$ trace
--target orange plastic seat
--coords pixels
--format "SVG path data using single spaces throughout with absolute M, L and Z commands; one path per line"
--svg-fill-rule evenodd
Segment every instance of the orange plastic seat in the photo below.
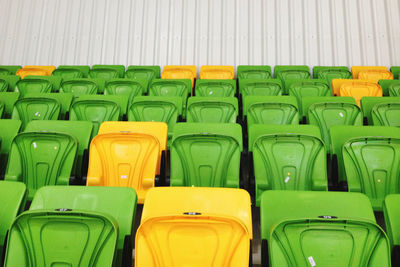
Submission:
M 158 187 L 150 190 L 147 195 L 141 219 L 141 224 L 137 231 L 135 243 L 135 266 L 142 267 L 163 266 L 167 267 L 176 266 L 248 266 L 250 253 L 250 242 L 253 236 L 252 228 L 250 196 L 247 191 L 240 189 L 193 187 Z
M 360 102 L 362 97 L 369 96 L 382 97 L 382 88 L 378 84 L 366 81 L 361 80 L 347 79 L 333 79 L 332 82 L 332 89 L 337 92 L 338 90 L 338 96 L 348 96 L 353 97 L 356 101 L 357 105 L 360 106 Z
M 363 80 L 371 82 L 378 83 L 380 79 L 381 80 L 393 80 L 393 75 L 390 71 L 384 70 L 367 70 L 359 72 L 359 76 L 358 76 L 360 80 Z
M 162 79 L 190 79 L 192 83 L 192 88 L 194 85 L 194 80 L 197 76 L 197 71 L 196 66 L 192 65 L 166 65 L 168 66 L 164 66 L 161 76 Z
M 200 79 L 234 79 L 235 74 L 233 66 L 222 66 L 210 65 L 206 65 L 201 67 L 200 74 Z
M 360 79 L 359 75 L 360 75 L 361 72 L 370 71 L 390 71 L 384 66 L 354 66 L 351 68 L 352 76 L 353 74 L 353 79 Z
M 22 79 L 26 77 L 27 76 L 33 75 L 50 76 L 52 73 L 56 68 L 55 66 L 41 66 L 27 65 L 29 66 L 24 66 L 23 68 L 18 70 L 16 73 L 17 76 L 18 74 L 21 78 Z

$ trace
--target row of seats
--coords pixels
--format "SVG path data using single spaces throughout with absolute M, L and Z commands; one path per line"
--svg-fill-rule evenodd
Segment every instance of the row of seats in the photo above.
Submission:
M 7 240 L 4 266 L 45 266 L 49 265 L 88 266 L 132 266 L 132 247 L 135 247 L 135 266 L 242 266 L 251 265 L 251 241 L 253 237 L 253 226 L 249 193 L 241 189 L 180 187 L 172 188 L 165 187 L 153 188 L 148 193 L 135 238 L 134 225 L 136 213 L 136 194 L 132 188 L 115 187 L 47 186 L 38 190 L 28 210 L 24 211 L 26 188 L 22 183 L 0 181 L 0 198 L 3 205 L 0 221 L 0 244 Z M 400 247 L 399 209 L 400 194 L 388 195 L 384 202 L 386 233 L 376 222 L 371 204 L 365 195 L 358 193 L 332 192 L 288 191 L 271 190 L 263 193 L 261 198 L 260 221 L 262 248 L 262 266 L 391 266 L 391 252 Z

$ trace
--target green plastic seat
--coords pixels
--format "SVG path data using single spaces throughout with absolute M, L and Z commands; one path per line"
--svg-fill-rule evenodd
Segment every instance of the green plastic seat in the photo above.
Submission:
M 128 97 L 129 103 L 130 104 L 136 96 L 140 96 L 145 93 L 147 92 L 147 80 L 139 78 L 135 79 L 119 78 L 117 79 L 113 79 L 107 82 L 107 84 L 104 93 L 106 95 L 122 95 Z
M 153 79 L 150 85 L 149 90 L 149 96 L 161 96 L 176 97 L 174 96 L 182 97 L 183 111 L 187 110 L 186 109 L 186 104 L 188 96 L 191 92 L 192 85 L 190 79 Z M 186 116 L 183 114 L 184 118 Z
M 127 100 L 129 99 L 119 96 L 100 96 L 94 95 L 92 96 L 83 96 L 76 98 L 71 106 L 69 119 L 72 121 L 89 121 L 93 123 L 92 138 L 97 135 L 101 122 L 102 123 L 105 121 L 118 121 L 122 119 L 123 112 L 121 112 L 122 108 L 127 108 Z M 122 107 L 121 104 L 124 100 L 124 107 Z
M 52 76 L 55 76 L 60 77 L 63 79 L 68 79 L 83 78 L 84 76 L 83 72 L 78 69 L 72 68 L 64 68 L 62 69 L 57 69 L 52 72 Z
M 19 213 L 23 212 L 25 205 L 27 192 L 25 184 L 16 182 L 0 181 L 0 202 L 2 203 L 0 206 L 0 251 L 3 252 L 3 248 L 5 241 L 7 233 L 11 227 L 12 223 Z M 3 262 L 3 256 L 0 252 L 0 262 Z
M 390 68 L 390 72 L 394 73 L 393 74 L 393 78 L 396 79 L 400 79 L 400 66 L 393 66 Z
M 24 79 L 19 81 L 18 80 L 15 90 L 17 92 L 19 92 L 22 97 L 29 93 L 49 93 L 51 92 L 53 87 L 51 82 L 49 80 L 43 79 Z
M 11 118 L 11 117 L 15 102 L 17 101 L 20 95 L 18 92 L 0 92 L 0 101 L 4 104 L 3 117 L 4 118 Z
M 22 129 L 24 129 L 28 122 L 34 120 L 58 120 L 61 110 L 61 103 L 57 100 L 53 98 L 23 98 L 18 100 L 15 104 L 13 112 L 11 118 L 22 121 Z
M 97 94 L 98 90 L 99 90 L 99 86 L 95 79 L 81 78 L 77 79 L 74 79 L 65 81 L 61 84 L 60 93 L 71 93 L 75 96 L 73 97 L 78 97 L 81 95 L 93 94 Z
M 17 120 L 4 119 L 0 119 L 0 139 L 1 143 L 0 150 L 0 177 L 3 177 L 4 175 L 8 160 L 9 155 L 11 148 L 11 144 L 13 140 L 20 130 L 21 128 L 21 121 Z
M 57 70 L 64 70 L 68 71 L 64 73 L 62 72 L 60 72 L 61 76 L 64 76 L 63 79 L 68 79 L 67 75 L 68 76 L 72 73 L 76 73 L 76 70 L 80 71 L 83 75 L 83 78 L 87 78 L 89 74 L 90 68 L 88 65 L 62 65 L 58 66 Z M 52 74 L 54 75 L 54 70 Z
M 172 97 L 150 96 L 139 96 L 134 98 L 134 99 L 128 110 L 128 121 L 150 121 L 163 122 L 167 123 L 168 127 L 168 148 L 171 142 L 174 131 L 175 124 L 176 124 L 180 115 L 182 115 L 182 99 L 179 97 Z
M 14 222 L 10 231 L 5 260 L 4 267 L 17 266 L 112 266 L 115 260 L 115 247 L 117 243 L 118 233 L 118 223 L 109 215 L 97 212 L 88 212 L 74 211 L 59 209 L 45 209 L 23 212 Z
M 71 93 L 39 93 L 35 94 L 29 93 L 25 95 L 25 98 L 36 98 L 40 99 L 42 98 L 53 99 L 57 100 L 60 104 L 61 106 L 60 119 L 65 119 L 66 117 L 67 111 L 68 113 L 73 99 L 73 94 Z
M 28 199 L 31 201 L 37 189 L 43 186 L 50 185 L 68 185 L 75 159 L 77 150 L 78 142 L 76 138 L 70 135 L 62 133 L 38 132 L 25 132 L 17 135 L 12 142 L 8 163 L 5 176 L 5 180 L 22 182 L 26 184 L 29 192 Z
M 381 86 L 382 90 L 383 96 L 390 96 L 394 97 L 396 96 L 400 96 L 400 81 L 398 80 L 389 80 L 385 79 L 383 80 L 379 80 L 378 84 Z
M 221 80 L 211 79 L 199 79 L 197 80 L 196 81 L 195 90 L 195 94 L 196 96 L 209 97 L 234 97 L 236 93 L 236 82 L 235 80 L 227 79 Z
M 331 90 L 329 86 L 325 80 L 321 79 L 305 79 L 303 80 L 286 80 L 286 87 L 289 95 L 295 96 L 298 102 L 299 109 L 301 114 L 303 114 L 301 102 L 303 97 L 312 96 L 332 96 Z
M 329 154 L 331 151 L 330 140 L 330 136 L 329 132 L 331 127 L 337 125 L 350 125 L 363 126 L 363 116 L 353 97 L 302 97 L 303 110 L 306 114 L 306 120 L 309 124 L 318 126 L 321 132 L 322 140 L 324 141 L 326 150 Z
M 339 182 L 347 182 L 349 192 L 360 192 L 366 194 L 370 199 L 374 210 L 382 211 L 382 204 L 386 195 L 400 193 L 399 172 L 400 129 L 396 127 L 374 126 L 335 126 L 330 129 L 332 148 L 332 152 L 337 161 L 338 177 Z
M 238 188 L 240 180 L 240 163 L 242 148 L 242 130 L 240 124 L 227 123 L 223 124 L 201 123 L 179 123 L 175 126 L 171 149 L 171 177 L 170 182 L 171 186 L 188 186 L 211 187 L 221 187 Z
M 384 219 L 386 228 L 386 232 L 389 238 L 393 252 L 393 248 L 397 247 L 397 250 L 400 246 L 400 208 L 399 210 L 400 204 L 400 194 L 393 194 L 386 196 L 383 206 Z
M 283 90 L 283 86 L 281 81 L 278 79 L 240 79 L 239 82 L 239 93 L 243 96 L 241 97 L 245 97 L 249 95 L 266 96 L 278 96 L 282 95 Z
M 106 70 L 113 70 L 117 71 L 117 77 L 112 77 L 115 78 L 123 78 L 125 73 L 125 66 L 123 65 L 104 65 L 98 64 L 100 65 L 93 65 L 91 70 L 89 73 L 89 75 L 91 75 L 91 71 L 96 70 L 101 70 L 103 71 L 99 73 L 106 73 Z M 108 80 L 111 78 L 103 77 L 104 78 L 107 80 Z M 91 77 L 94 78 L 96 77 Z
M 285 191 L 272 190 L 263 193 L 261 199 L 260 218 L 262 247 L 261 251 L 262 257 L 262 266 L 280 267 L 299 266 L 370 266 L 390 266 L 390 243 L 385 233 L 378 225 L 375 220 L 374 214 L 368 199 L 363 195 L 358 193 L 338 192 Z
M 344 66 L 315 66 L 313 69 L 313 78 L 318 79 L 322 79 L 326 81 L 328 83 L 329 87 L 331 87 L 331 83 L 333 79 L 352 79 L 352 75 L 348 67 Z
M 97 212 L 111 216 L 117 221 L 118 225 L 117 260 L 116 266 L 123 266 L 132 265 L 132 250 L 134 239 L 133 227 L 134 225 L 137 199 L 136 191 L 131 188 L 115 187 L 57 186 L 48 186 L 39 189 L 36 194 L 29 209 L 31 211 L 45 209 L 53 210 L 58 209 L 69 209 L 73 211 L 88 212 Z
M 238 106 L 238 102 L 237 98 L 233 97 L 204 97 L 197 96 L 188 98 L 186 121 L 189 122 L 214 123 L 236 123 L 238 114 L 239 113 Z
M 239 65 L 237 69 L 237 78 L 240 79 L 267 79 L 272 78 L 272 74 L 271 67 L 266 65 Z
M 29 75 L 24 78 L 24 80 L 29 79 L 27 80 L 37 79 L 41 80 L 45 80 L 49 81 L 52 85 L 52 91 L 57 92 L 59 91 L 62 81 L 62 78 L 58 76 L 47 76 L 33 75 Z
M 7 89 L 2 91 L 0 92 L 13 91 L 14 91 L 17 83 L 20 79 L 21 81 L 20 76 L 14 75 L 0 75 L 0 78 L 2 86 L 7 86 Z M 7 83 L 8 85 L 8 86 L 4 84 Z
M 0 65 L 0 73 L 3 73 L 0 75 L 15 75 L 17 71 L 18 70 L 22 68 L 22 66 L 18 65 Z
M 400 97 L 362 97 L 361 100 L 361 106 L 364 116 L 367 119 L 368 125 L 385 126 L 400 126 L 398 118 L 397 104 L 400 104 Z M 377 107 L 379 104 L 379 108 Z
M 252 152 L 254 173 L 256 188 L 256 206 L 259 206 L 262 193 L 267 190 L 295 190 L 328 191 L 326 153 L 325 148 L 318 127 L 311 125 L 269 125 L 255 124 L 249 127 L 249 152 Z
M 35 120 L 28 123 L 24 131 L 25 132 L 45 132 L 62 133 L 67 134 L 73 136 L 77 139 L 78 143 L 78 147 L 77 152 L 76 161 L 72 170 L 72 176 L 76 177 L 76 179 L 81 180 L 83 176 L 86 176 L 87 168 L 83 166 L 86 158 L 87 161 L 87 155 L 89 146 L 90 138 L 92 134 L 93 124 L 88 121 L 53 121 L 39 120 Z
M 131 79 L 146 79 L 149 85 L 153 79 L 158 79 L 160 78 L 161 70 L 160 66 L 142 66 L 130 65 L 132 66 L 128 66 L 128 68 L 125 74 L 125 77 Z M 146 91 L 147 93 L 147 89 L 146 87 Z
M 243 120 L 247 119 L 247 126 L 255 124 L 299 124 L 299 114 L 297 102 L 296 98 L 292 96 L 258 96 L 250 95 L 245 97 L 244 96 L 243 107 Z
M 284 94 L 288 94 L 288 86 L 286 85 L 286 81 L 289 80 L 293 80 L 297 79 L 298 80 L 307 79 L 311 78 L 309 66 L 299 65 L 276 65 L 274 68 L 274 77 L 279 79 L 283 82 L 284 86 Z

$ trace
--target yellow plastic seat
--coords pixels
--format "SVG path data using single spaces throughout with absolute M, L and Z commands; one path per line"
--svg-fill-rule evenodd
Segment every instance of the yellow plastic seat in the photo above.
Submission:
M 150 190 L 147 195 L 141 219 L 141 224 L 137 231 L 135 244 L 135 266 L 139 267 L 166 266 L 248 266 L 249 262 L 250 242 L 253 236 L 252 228 L 250 196 L 247 191 L 240 189 L 193 187 L 158 187 Z
M 371 82 L 378 83 L 380 79 L 381 80 L 393 80 L 393 75 L 390 71 L 384 70 L 367 70 L 359 72 L 359 76 L 358 76 L 360 80 L 363 80 Z
M 222 66 L 210 65 L 206 65 L 201 67 L 200 74 L 200 79 L 234 79 L 235 74 L 233 66 Z
M 41 66 L 27 65 L 29 66 L 24 66 L 23 68 L 18 70 L 16 73 L 17 76 L 18 74 L 21 78 L 22 79 L 26 77 L 27 76 L 33 75 L 50 76 L 52 73 L 56 68 L 55 66 Z
M 352 76 L 353 74 L 353 79 L 362 79 L 359 77 L 362 72 L 369 71 L 379 71 L 377 72 L 386 71 L 390 71 L 384 66 L 354 66 L 351 68 Z
M 194 85 L 194 80 L 197 76 L 197 71 L 196 66 L 192 65 L 166 65 L 168 66 L 164 66 L 161 76 L 162 79 L 190 79 L 192 83 L 192 88 Z
M 338 96 L 348 96 L 353 97 L 356 101 L 357 105 L 360 106 L 360 102 L 362 97 L 369 96 L 382 97 L 382 88 L 378 84 L 366 81 L 361 80 L 347 79 L 333 79 L 332 82 L 332 89 L 336 92 Z

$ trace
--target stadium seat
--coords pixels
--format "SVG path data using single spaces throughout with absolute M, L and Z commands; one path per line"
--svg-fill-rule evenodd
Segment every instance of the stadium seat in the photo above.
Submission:
M 128 113 L 128 121 L 136 121 L 138 122 L 143 121 L 152 122 L 150 121 L 161 122 L 165 122 L 168 126 L 168 147 L 172 139 L 174 127 L 182 113 L 182 99 L 179 97 L 172 97 L 150 96 L 137 96 L 133 101 L 129 108 Z
M 294 80 L 286 80 L 286 89 L 291 96 L 295 96 L 297 100 L 300 113 L 303 113 L 302 108 L 302 98 L 309 96 L 331 96 L 332 94 L 329 86 L 325 80 L 321 79 L 312 79 Z
M 42 132 L 25 132 L 17 135 L 12 142 L 8 163 L 5 176 L 5 180 L 22 182 L 26 184 L 28 189 L 28 200 L 32 200 L 37 189 L 43 186 L 50 185 L 68 185 L 75 160 L 78 143 L 76 138 L 70 135 L 62 133 Z
M 140 66 L 130 65 L 132 66 L 128 66 L 128 68 L 125 74 L 125 77 L 131 79 L 146 79 L 149 85 L 153 79 L 159 79 L 160 77 L 161 69 L 160 71 L 160 66 Z M 147 87 L 146 90 L 147 92 Z
M 382 126 L 400 126 L 399 108 L 400 102 L 400 97 L 363 97 L 361 100 L 361 107 L 364 115 L 369 125 Z
M 138 197 L 138 203 L 143 204 L 147 191 L 154 186 L 156 175 L 161 173 L 162 155 L 166 150 L 166 146 L 168 133 L 167 124 L 160 122 L 106 122 L 101 125 L 98 135 L 92 141 L 90 147 L 90 153 L 87 183 L 88 186 L 112 186 L 131 187 L 136 190 Z
M 24 98 L 36 98 L 40 99 L 42 98 L 53 99 L 57 100 L 60 104 L 61 106 L 60 119 L 65 119 L 66 117 L 67 112 L 69 112 L 73 97 L 72 93 L 61 93 L 63 94 L 57 93 L 27 93 Z
M 261 200 L 260 216 L 262 251 L 262 266 L 280 267 L 303 266 L 390 266 L 390 244 L 386 235 L 376 222 L 371 205 L 366 197 L 359 193 L 337 192 L 273 191 L 263 192 Z
M 239 124 L 227 123 L 223 124 L 207 123 L 179 123 L 175 126 L 171 149 L 171 173 L 170 186 L 177 186 L 221 187 L 239 188 L 240 179 L 240 170 L 242 146 L 242 130 Z
M 75 180 L 80 183 L 83 177 L 86 176 L 87 169 L 85 165 L 86 165 L 89 143 L 93 127 L 92 123 L 87 121 L 56 121 L 36 120 L 28 123 L 24 131 L 25 132 L 46 132 L 61 133 L 73 136 L 78 142 L 78 146 L 76 160 L 71 174 L 73 183 Z
M 49 76 L 31 75 L 27 75 L 29 76 L 25 76 L 24 80 L 30 80 L 34 79 L 35 80 L 39 79 L 41 80 L 45 80 L 49 81 L 52 85 L 52 91 L 57 92 L 59 91 L 61 85 L 62 79 L 61 77 L 57 76 Z
M 127 103 L 128 99 L 123 96 L 115 96 L 93 95 L 82 95 L 75 99 L 72 104 L 70 109 L 70 113 L 69 120 L 74 121 L 89 121 L 93 123 L 92 139 L 97 133 L 99 129 L 101 123 L 105 121 L 118 121 L 122 119 L 123 114 L 126 114 L 127 107 Z
M 221 188 L 195 188 L 185 187 L 173 188 L 163 187 L 150 190 L 144 206 L 140 225 L 136 235 L 135 266 L 141 267 L 170 266 L 249 266 L 250 244 L 253 236 L 250 197 L 246 190 Z
M 1 83 L 3 88 L 1 92 L 10 91 L 14 91 L 17 83 L 20 79 L 20 76 L 14 75 L 0 75 L 0 83 Z M 3 87 L 5 86 L 6 88 Z
M 236 81 L 234 80 L 230 80 L 224 79 L 226 80 L 206 79 L 200 79 L 196 81 L 195 91 L 195 95 L 197 96 L 206 97 L 234 97 L 236 93 Z
M 369 82 L 361 80 L 347 79 L 332 79 L 332 85 L 333 95 L 340 96 L 349 96 L 354 97 L 358 106 L 360 106 L 360 102 L 362 97 L 369 96 L 382 96 L 382 88 L 376 83 Z
M 99 90 L 99 86 L 96 80 L 94 79 L 82 78 L 77 79 L 67 80 L 61 83 L 60 93 L 71 93 L 75 96 L 73 97 L 78 97 L 81 95 L 93 94 L 97 94 L 98 90 Z
M 191 94 L 191 81 L 188 79 L 175 79 L 177 80 L 169 79 L 153 79 L 150 85 L 149 90 L 149 96 L 161 96 L 176 97 L 174 96 L 182 97 L 183 111 L 187 110 L 186 109 L 186 104 L 188 96 Z
M 326 150 L 329 154 L 331 149 L 330 144 L 330 137 L 329 132 L 331 127 L 335 125 L 354 125 L 363 126 L 363 116 L 360 108 L 356 104 L 354 98 L 350 97 L 305 97 L 302 99 L 303 105 L 303 110 L 305 114 L 307 123 L 318 126 L 321 132 L 322 139 L 324 142 Z
M 25 206 L 27 192 L 25 184 L 21 183 L 14 182 L 0 181 L 0 202 L 2 203 L 0 206 L 0 253 L 0 263 L 4 262 L 3 261 L 3 248 L 5 244 L 5 240 L 12 223 L 16 219 L 17 215 L 23 211 Z
M 25 212 L 18 216 L 12 225 L 10 230 L 5 259 L 4 267 L 19 266 L 113 266 L 118 235 L 118 225 L 114 218 L 108 215 L 103 213 L 87 211 L 85 212 L 59 208 L 55 209 L 34 210 Z
M 161 76 L 162 79 L 190 79 L 192 83 L 192 88 L 194 85 L 194 81 L 197 76 L 197 70 L 196 66 L 192 65 L 165 65 L 163 69 Z
M 390 68 L 390 72 L 392 72 L 394 80 L 395 79 L 400 79 L 400 66 L 393 66 Z
M 109 80 L 115 78 L 123 78 L 125 74 L 125 66 L 123 65 L 93 65 L 90 71 L 89 72 L 89 77 L 94 78 L 102 78 L 106 80 Z
M 133 189 L 116 187 L 111 188 L 101 187 L 71 186 L 48 186 L 39 189 L 36 194 L 29 209 L 30 211 L 47 209 L 48 210 L 55 210 L 61 208 L 65 210 L 79 211 L 83 213 L 88 212 L 96 212 L 106 214 L 113 217 L 117 221 L 118 225 L 117 260 L 116 266 L 132 266 L 132 248 L 134 240 L 134 235 L 133 230 L 135 218 L 137 197 L 136 193 Z
M 242 98 L 248 96 L 248 95 L 267 96 L 278 96 L 282 95 L 283 91 L 283 87 L 282 82 L 278 79 L 240 79 L 239 82 L 239 92 L 242 96 Z
M 20 94 L 23 98 L 26 94 L 31 93 L 49 93 L 52 91 L 53 87 L 52 83 L 48 80 L 42 79 L 23 79 L 19 81 L 18 81 L 16 85 L 15 91 L 20 93 Z
M 0 75 L 16 75 L 16 72 L 23 67 L 19 65 L 0 65 Z
M 267 190 L 297 190 L 328 191 L 326 153 L 318 127 L 311 125 L 268 125 L 254 124 L 249 129 L 249 151 L 252 155 L 255 181 L 256 187 L 256 206 L 259 206 L 262 193 Z
M 382 79 L 393 79 L 393 73 L 389 72 L 387 68 L 383 66 L 354 66 L 353 65 L 352 70 L 353 79 L 358 79 L 367 81 L 375 83 Z
M 398 176 L 400 143 L 400 129 L 395 127 L 373 126 L 333 126 L 330 131 L 332 146 L 332 153 L 337 162 L 338 180 L 342 183 L 347 182 L 348 191 L 353 192 L 360 192 L 366 194 L 370 199 L 374 210 L 381 211 L 384 198 L 389 194 L 400 193 L 399 178 Z
M 2 118 L 8 119 L 11 118 L 11 117 L 15 102 L 17 101 L 20 95 L 18 92 L 0 92 L 0 100 L 3 104 L 4 105 L 3 116 Z
M 400 96 L 400 81 L 398 80 L 381 80 L 377 83 L 381 86 L 383 92 L 383 96 Z
M 21 126 L 21 121 L 18 120 L 0 119 L 0 129 L 2 129 L 0 132 L 0 139 L 1 143 L 0 148 L 0 177 L 3 177 L 5 172 L 8 160 L 9 155 L 11 148 L 11 144 L 13 140 L 20 130 Z
M 299 124 L 299 114 L 297 102 L 296 98 L 292 96 L 258 96 L 250 95 L 245 97 L 244 96 L 243 107 L 243 120 L 247 120 L 247 126 L 255 124 Z
M 237 98 L 233 97 L 207 97 L 195 96 L 188 99 L 186 121 L 189 122 L 216 123 L 236 123 L 239 111 L 238 106 L 238 102 Z
M 147 84 L 147 80 L 142 78 L 131 79 L 123 78 L 119 78 L 117 79 L 113 79 L 107 82 L 106 87 L 104 93 L 106 95 L 122 95 L 128 98 L 128 103 L 131 104 L 133 100 L 136 96 L 141 96 L 141 95 L 146 93 L 147 91 L 148 86 Z
M 392 259 L 396 259 L 396 257 L 398 262 L 399 261 L 400 247 L 400 208 L 399 210 L 400 204 L 400 194 L 393 194 L 386 196 L 383 206 L 384 219 L 386 228 L 386 232 L 391 244 L 392 252 Z M 399 262 L 394 263 L 392 260 L 392 266 L 395 266 L 395 264 L 399 264 Z
M 22 124 L 22 129 L 24 129 L 28 122 L 34 120 L 56 120 L 59 118 L 61 110 L 61 103 L 57 99 L 51 98 L 35 97 L 37 98 L 24 98 L 20 99 L 15 103 L 13 112 L 11 117 L 12 119 L 21 120 Z
M 61 65 L 51 74 L 54 76 L 58 76 L 64 79 L 87 78 L 90 70 L 90 67 L 86 65 Z
M 201 66 L 200 73 L 200 79 L 234 79 L 235 75 L 235 71 L 233 66 L 225 66 L 207 65 L 203 65 L 205 66 Z
M 237 78 L 240 79 L 268 79 L 272 78 L 271 69 L 271 67 L 266 65 L 239 65 L 237 68 Z
M 318 79 L 325 79 L 330 87 L 332 79 L 352 79 L 352 75 L 348 67 L 344 66 L 315 66 L 313 69 L 313 78 Z
M 22 68 L 17 70 L 16 75 L 18 75 L 23 79 L 27 76 L 31 75 L 35 75 L 50 76 L 52 73 L 56 68 L 55 66 L 34 66 L 30 65 L 32 66 L 25 66 Z
M 287 80 L 298 79 L 306 79 L 311 78 L 310 74 L 310 70 L 308 66 L 298 65 L 276 65 L 274 68 L 274 77 L 279 79 L 283 82 L 284 86 L 284 93 L 287 94 L 287 89 L 286 82 Z

